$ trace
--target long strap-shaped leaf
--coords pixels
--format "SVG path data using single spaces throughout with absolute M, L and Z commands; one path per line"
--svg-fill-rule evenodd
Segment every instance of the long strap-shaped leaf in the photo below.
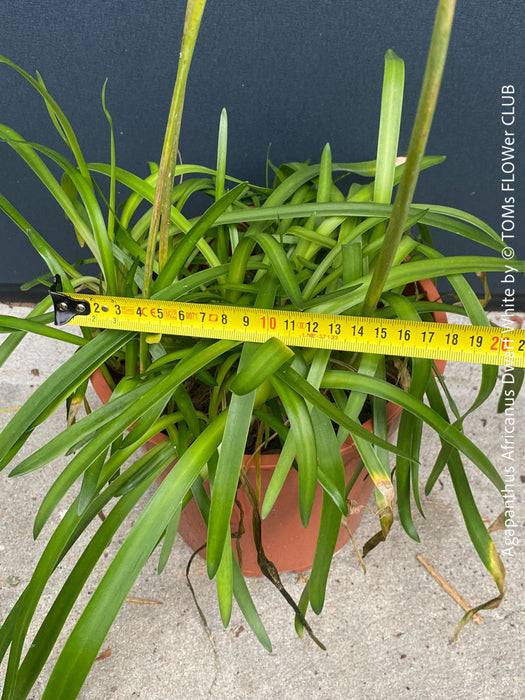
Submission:
M 10 332 L 18 330 L 19 331 L 29 332 L 46 337 L 52 338 L 59 341 L 79 346 L 83 346 L 88 342 L 85 338 L 45 325 L 52 320 L 53 316 L 51 313 L 48 318 L 39 322 L 28 319 L 20 319 L 14 316 L 0 315 L 0 333 Z
M 207 550 L 207 566 L 210 577 L 214 576 L 218 569 L 230 531 L 230 520 L 242 465 L 243 456 L 246 451 L 246 443 L 256 396 L 256 387 L 264 381 L 264 373 L 257 377 L 257 369 L 270 356 L 276 354 L 281 363 L 290 358 L 290 351 L 282 343 L 271 340 L 261 346 L 246 344 L 242 350 L 236 379 L 242 393 L 233 393 L 231 397 L 228 417 L 216 471 L 216 478 L 211 481 L 212 494 L 208 525 Z M 276 283 L 274 276 L 270 274 L 266 285 L 262 286 L 257 294 L 256 305 L 262 308 L 272 308 L 275 299 Z M 226 574 L 222 570 L 220 578 L 223 584 L 232 575 L 231 565 Z M 228 560 L 231 561 L 228 551 Z
M 296 276 L 286 255 L 282 247 L 273 237 L 264 233 L 249 233 L 248 237 L 254 239 L 263 250 L 271 263 L 274 272 L 290 300 L 296 308 L 301 309 L 303 304 L 300 288 L 297 281 Z
M 223 443 L 221 447 L 216 474 L 213 485 L 208 525 L 207 544 L 207 566 L 208 574 L 212 579 L 217 572 L 226 546 L 231 547 L 229 535 L 230 529 L 230 521 L 239 479 L 243 456 L 246 450 L 246 442 L 251 419 L 255 396 L 255 389 L 243 395 L 233 394 L 230 402 Z M 240 361 L 240 372 L 248 364 L 254 349 L 251 345 L 246 345 L 243 349 Z
M 24 338 L 26 334 L 24 331 L 12 332 L 0 345 L 0 369 L 8 358 Z M 51 303 L 51 297 L 46 297 L 35 306 L 27 315 L 26 319 L 33 322 L 47 311 Z
M 302 396 L 289 385 L 274 376 L 271 380 L 272 385 L 281 399 L 290 423 L 290 431 L 294 438 L 299 476 L 299 512 L 304 528 L 308 524 L 313 504 L 317 482 L 317 450 L 314 432 L 308 408 Z
M 63 280 L 67 282 L 67 275 L 75 279 L 78 275 L 77 270 L 56 252 L 51 246 L 31 225 L 9 201 L 0 193 L 0 208 L 18 227 L 28 238 L 35 251 L 39 254 L 46 263 L 49 269 L 53 275 L 60 274 Z M 64 287 L 65 291 L 69 290 Z
M 498 552 L 477 507 L 462 461 L 457 449 L 452 448 L 447 451 L 447 464 L 457 499 L 471 540 L 482 562 L 496 583 L 499 592 L 498 596 L 471 609 L 462 618 L 455 632 L 455 640 L 463 627 L 480 609 L 498 607 L 504 594 L 505 569 Z M 446 422 L 447 413 L 440 393 L 435 382 L 430 382 L 427 394 L 432 407 Z
M 376 217 L 383 219 L 389 218 L 392 213 L 392 205 L 388 204 L 350 200 L 345 202 L 284 204 L 278 206 L 236 210 L 221 215 L 217 220 L 217 225 L 236 223 L 261 223 L 263 229 L 275 220 L 299 218 L 315 214 L 321 217 L 342 217 L 355 216 L 367 218 Z M 468 213 L 458 210 L 430 205 L 413 204 L 409 209 L 409 217 L 420 216 L 422 222 L 457 234 L 480 243 L 495 250 L 501 250 L 504 246 L 493 230 Z M 250 234 L 254 233 L 251 227 Z
M 414 194 L 432 122 L 446 59 L 456 0 L 440 0 L 435 19 L 433 32 L 421 92 L 406 159 L 405 168 L 395 199 L 391 218 L 385 236 L 385 242 L 381 249 L 374 271 L 372 281 L 368 289 L 362 311 L 363 315 L 370 316 L 376 308 L 393 263 L 395 253 L 399 245 Z
M 324 604 L 327 579 L 341 525 L 341 510 L 328 493 L 323 491 L 320 523 L 319 527 L 318 540 L 313 562 L 309 585 L 310 602 L 315 613 L 319 614 Z M 318 471 L 324 470 L 329 473 L 334 482 L 335 488 L 344 492 L 345 484 L 343 461 L 336 436 L 329 418 L 315 407 L 311 415 L 319 461 Z
M 384 289 L 389 290 L 427 278 L 446 277 L 451 274 L 463 274 L 482 271 L 490 272 L 505 271 L 508 262 L 500 258 L 479 256 L 453 256 L 442 259 L 410 261 L 392 269 L 385 284 Z M 340 314 L 356 306 L 362 301 L 371 282 L 371 273 L 354 282 L 356 288 L 345 292 L 343 287 L 337 293 L 325 295 L 321 300 L 314 300 L 310 303 L 305 304 L 309 311 L 324 313 Z M 525 261 L 512 260 L 513 267 L 517 272 L 525 273 Z
M 79 520 L 79 524 L 93 518 L 127 484 L 146 466 L 149 471 L 134 488 L 118 501 L 97 531 L 76 563 L 43 622 L 17 674 L 16 697 L 25 698 L 41 670 L 75 602 L 92 570 L 104 552 L 111 539 L 129 513 L 156 478 L 173 459 L 169 444 L 157 446 L 143 457 L 135 462 L 132 467 L 115 480 L 107 490 L 91 504 L 86 518 Z M 76 502 L 71 507 L 72 511 L 76 511 Z M 42 584 L 46 579 L 42 577 Z
M 34 393 L 31 401 L 27 401 L 24 405 L 15 415 L 1 434 L 0 447 L 0 468 L 5 467 L 20 448 L 34 428 L 56 409 L 59 404 L 78 386 L 84 381 L 107 359 L 111 356 L 130 339 L 134 336 L 134 332 L 122 331 L 105 331 L 79 350 L 47 379 Z
M 113 396 L 110 402 L 87 415 L 64 430 L 59 432 L 31 455 L 21 462 L 10 472 L 10 476 L 17 476 L 28 473 L 42 467 L 63 454 L 67 454 L 73 449 L 91 440 L 94 434 L 114 419 L 116 414 L 120 414 L 136 402 L 146 393 L 159 385 L 162 377 L 152 377 L 150 382 L 145 382 L 137 386 L 133 391 L 129 391 L 118 396 Z
M 56 200 L 86 241 L 102 270 L 107 284 L 107 293 L 112 294 L 117 293 L 115 261 L 111 249 L 111 241 L 108 235 L 103 215 L 92 186 L 65 157 L 51 149 L 27 142 L 13 130 L 0 124 L 0 137 L 8 143 L 24 160 Z M 38 149 L 51 158 L 66 172 L 77 188 L 89 218 L 89 226 L 78 213 L 70 199 L 44 162 L 37 154 Z
M 248 185 L 243 183 L 227 193 L 218 201 L 213 203 L 209 208 L 198 220 L 191 229 L 177 244 L 174 251 L 169 258 L 154 285 L 154 291 L 161 289 L 174 281 L 187 258 L 191 253 L 197 243 L 206 233 L 215 222 L 218 216 L 222 213 L 246 191 Z
M 43 500 L 35 520 L 34 532 L 38 534 L 57 504 L 76 480 L 109 446 L 117 437 L 149 410 L 160 412 L 178 385 L 190 377 L 204 365 L 236 346 L 237 343 L 230 341 L 217 341 L 194 355 L 187 358 L 180 363 L 167 375 L 163 377 L 159 383 L 155 383 L 129 407 L 117 415 L 112 422 L 104 426 L 96 438 L 83 447 L 58 477 Z M 23 470 L 39 459 L 39 450 L 34 455 L 29 457 L 18 466 Z
M 490 322 L 475 293 L 463 275 L 448 275 L 447 278 L 456 292 L 470 320 L 474 325 L 489 326 Z M 456 423 L 457 427 L 461 427 L 464 419 L 490 397 L 496 384 L 499 370 L 497 366 L 482 365 L 482 376 L 478 392 L 472 404 Z M 450 445 L 444 445 L 428 479 L 425 489 L 427 496 L 431 490 L 445 466 L 451 449 Z M 439 253 L 428 246 L 421 245 L 417 248 L 426 256 L 432 259 L 444 257 Z
M 326 388 L 340 388 L 365 392 L 387 400 L 399 405 L 419 417 L 437 432 L 441 438 L 455 447 L 472 460 L 499 491 L 504 487 L 504 483 L 501 477 L 484 452 L 455 427 L 446 421 L 438 414 L 419 400 L 399 388 L 375 378 L 363 377 L 359 375 L 335 370 L 330 370 L 325 373 L 322 386 Z M 397 447 L 395 452 L 410 459 L 410 455 L 405 455 Z M 278 371 L 289 373 L 289 369 L 285 368 Z
M 398 150 L 404 87 L 404 62 L 392 50 L 388 50 L 385 55 L 385 59 L 377 151 L 377 171 L 374 183 L 374 189 L 373 202 L 391 203 L 394 182 L 395 168 Z M 383 221 L 376 226 L 369 239 L 371 242 L 384 236 L 385 227 Z
M 10 615 L 0 630 L 0 658 L 2 658 L 9 644 L 12 643 L 3 698 L 10 697 L 14 687 L 14 682 L 24 640 L 30 621 L 46 583 L 55 568 L 81 533 L 107 502 L 104 498 L 110 499 L 115 494 L 116 482 L 114 486 L 110 486 L 101 498 L 93 502 L 92 506 L 79 516 L 77 510 L 76 502 L 71 506 L 53 533 L 40 559 L 28 585 L 16 606 L 18 611 L 15 620 Z M 140 467 L 140 461 L 130 468 L 130 475 Z M 121 480 L 126 481 L 127 475 Z
M 180 459 L 176 468 L 169 473 L 140 516 L 107 571 L 70 635 L 54 668 L 43 696 L 43 700 L 54 700 L 58 698 L 73 700 L 77 695 L 112 623 L 133 584 L 158 542 L 179 504 L 202 468 L 217 448 L 222 438 L 227 412 L 224 412 L 206 428 Z
M 420 418 L 412 413 L 404 411 L 400 420 L 397 444 L 410 454 L 414 461 L 410 462 L 400 457 L 396 459 L 396 488 L 400 520 L 406 532 L 415 540 L 420 541 L 411 514 L 410 485 L 412 481 L 412 489 L 417 507 L 422 512 L 419 494 L 419 455 L 421 442 L 422 422 Z M 422 400 L 430 376 L 432 365 L 431 360 L 422 358 L 413 358 L 410 382 L 408 392 L 417 399 Z M 417 321 L 422 320 L 404 295 L 387 292 L 382 297 L 394 310 L 396 317 L 405 320 Z
M 217 219 L 217 225 L 233 223 L 250 222 L 261 222 L 259 226 L 250 229 L 250 232 L 261 231 L 265 228 L 265 221 L 301 217 L 319 211 L 319 215 L 344 216 L 352 215 L 349 209 L 364 203 L 363 214 L 355 214 L 365 216 L 372 216 L 369 200 L 373 197 L 374 183 L 364 186 L 352 199 L 351 203 L 335 202 L 296 206 L 286 203 L 301 186 L 319 175 L 320 165 L 303 166 L 283 181 L 271 194 L 265 202 L 263 206 L 240 212 L 227 212 Z M 349 172 L 362 173 L 363 166 L 369 165 L 367 175 L 373 175 L 375 171 L 375 161 L 361 164 L 333 164 L 332 170 Z M 443 162 L 444 158 L 440 156 L 428 156 L 423 159 L 421 169 L 428 168 Z M 399 183 L 405 165 L 396 166 L 394 178 L 394 184 Z M 382 216 L 386 209 L 378 209 L 381 213 L 375 215 Z
M 41 78 L 37 81 L 29 74 L 13 62 L 3 56 L 0 56 L 0 62 L 9 66 L 23 76 L 26 81 L 41 95 L 45 102 L 50 115 L 57 127 L 57 130 L 72 151 L 75 157 L 81 173 L 86 180 L 90 180 L 89 173 L 75 134 L 67 118 L 58 104 L 47 90 Z
M 285 366 L 280 368 L 277 373 L 278 378 L 280 378 L 291 387 L 306 400 L 348 431 L 353 436 L 358 436 L 395 454 L 403 454 L 396 446 L 366 430 L 359 422 L 351 419 L 341 410 L 333 404 L 318 391 L 311 386 L 300 374 L 290 367 Z M 356 390 L 368 393 L 374 393 L 365 388 L 368 378 L 364 378 L 364 383 Z M 323 386 L 327 386 L 327 374 L 330 378 L 331 372 L 326 372 L 323 381 Z M 344 375 L 349 373 L 339 372 Z

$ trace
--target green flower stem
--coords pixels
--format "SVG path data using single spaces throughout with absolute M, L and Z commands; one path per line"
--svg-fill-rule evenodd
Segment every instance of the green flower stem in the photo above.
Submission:
M 168 256 L 168 237 L 170 221 L 171 199 L 184 101 L 187 79 L 202 17 L 207 0 L 188 0 L 178 68 L 167 125 L 161 159 L 149 234 L 144 276 L 144 297 L 147 298 L 151 288 L 153 264 L 155 252 L 157 233 L 159 234 L 159 271 L 164 266 Z
M 149 231 L 144 269 L 143 298 L 149 298 L 153 281 L 153 272 L 157 238 L 158 233 L 159 239 L 158 269 L 159 273 L 168 259 L 168 247 L 172 193 L 186 86 L 187 80 L 206 0 L 188 0 L 177 73 L 168 120 L 157 181 Z M 139 358 L 141 371 L 145 370 L 147 363 L 147 347 L 141 335 Z
M 363 315 L 368 316 L 375 310 L 391 268 L 403 231 L 413 197 L 434 113 L 445 63 L 455 7 L 455 0 L 440 0 L 438 8 L 418 107 L 409 146 L 404 170 L 394 202 L 391 218 L 362 310 Z

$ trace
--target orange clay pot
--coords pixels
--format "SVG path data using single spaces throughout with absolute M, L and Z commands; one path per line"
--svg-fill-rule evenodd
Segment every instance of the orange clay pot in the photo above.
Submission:
M 318 485 L 308 527 L 304 528 L 299 515 L 298 494 L 298 473 L 292 467 L 270 513 L 262 522 L 262 537 L 265 554 L 275 565 L 280 572 L 290 571 L 301 572 L 311 568 L 317 543 L 322 501 L 322 488 Z M 251 503 L 240 487 L 237 492 L 237 499 L 243 511 L 243 526 L 245 531 L 238 541 L 242 554 L 242 572 L 248 576 L 261 576 L 253 539 Z M 193 499 L 182 512 L 179 525 L 179 533 L 190 547 L 196 550 L 207 541 L 207 528 Z M 364 509 L 373 491 L 373 482 L 364 468 L 350 491 L 349 498 L 353 503 L 347 522 L 349 530 L 354 533 L 360 523 Z M 360 463 L 360 457 L 350 437 L 341 448 L 347 484 Z M 260 460 L 261 486 L 261 503 L 264 497 L 279 455 L 261 455 Z M 103 402 L 108 401 L 112 392 L 98 369 L 91 378 L 95 391 Z M 390 402 L 387 406 L 388 438 L 392 437 L 398 426 L 402 408 Z M 429 301 L 439 300 L 437 289 L 428 279 L 419 283 Z M 252 455 L 245 455 L 243 461 L 250 482 L 255 488 L 255 468 Z M 340 550 L 350 538 L 347 528 L 341 527 L 335 550 Z M 237 532 L 240 518 L 239 508 L 235 505 L 231 520 L 231 529 L 233 533 Z M 439 323 L 447 323 L 445 312 L 434 312 L 434 320 Z M 160 433 L 149 442 L 155 444 L 167 438 Z M 443 372 L 446 361 L 436 361 L 439 372 Z M 367 430 L 373 431 L 372 419 L 363 424 Z M 235 552 L 237 548 L 237 540 L 231 540 Z M 199 552 L 202 557 L 206 557 L 205 548 Z

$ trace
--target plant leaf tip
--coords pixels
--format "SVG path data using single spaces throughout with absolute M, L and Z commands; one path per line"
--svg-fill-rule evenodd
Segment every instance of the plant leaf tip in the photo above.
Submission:
M 403 62 L 403 59 L 395 53 L 392 49 L 388 49 L 385 53 L 385 57 L 384 55 L 385 60 L 395 60 Z
M 207 573 L 210 580 L 211 580 L 215 577 L 221 561 L 217 561 L 213 560 L 214 561 L 207 560 Z

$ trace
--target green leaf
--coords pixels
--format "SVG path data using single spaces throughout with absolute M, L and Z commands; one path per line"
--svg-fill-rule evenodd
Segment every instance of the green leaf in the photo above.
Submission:
M 18 330 L 32 333 L 82 347 L 88 342 L 85 338 L 77 336 L 44 324 L 53 320 L 52 314 L 39 321 L 34 321 L 28 318 L 24 319 L 6 315 L 0 315 L 0 333 Z
M 70 463 L 61 473 L 44 498 L 37 514 L 34 527 L 35 535 L 38 534 L 54 509 L 74 482 L 120 434 L 149 411 L 160 413 L 177 387 L 203 366 L 238 344 L 230 341 L 218 341 L 181 361 L 169 374 L 162 377 L 159 382 L 150 382 L 147 386 L 147 390 L 136 399 L 133 404 L 115 416 L 112 422 L 103 427 L 98 435 L 79 451 Z M 143 444 L 151 435 L 147 432 L 137 431 L 135 426 L 130 432 L 126 442 L 135 444 L 128 448 L 133 452 L 138 446 Z
M 305 528 L 309 520 L 314 500 L 317 482 L 317 452 L 313 428 L 308 409 L 303 399 L 290 386 L 273 376 L 270 381 L 280 398 L 290 421 L 290 431 L 294 437 L 299 480 L 299 509 L 302 522 Z
M 215 222 L 218 216 L 222 213 L 234 202 L 243 195 L 249 185 L 243 183 L 227 193 L 219 200 L 211 205 L 208 209 L 197 221 L 186 235 L 178 243 L 155 282 L 154 291 L 157 291 L 173 283 L 189 255 L 191 254 L 196 244 L 206 233 Z
M 105 459 L 107 453 L 103 452 L 84 473 L 81 487 L 78 499 L 78 510 L 79 514 L 83 512 L 92 500 L 96 493 L 98 481 Z
M 134 194 L 127 200 L 127 204 L 131 202 L 130 206 L 125 206 L 121 219 L 121 225 L 126 228 L 134 211 L 143 199 L 153 204 L 155 193 L 155 186 L 158 176 L 158 172 L 144 179 L 124 169 L 117 166 L 114 170 L 114 176 L 118 182 L 131 190 Z M 173 206 L 170 214 L 172 222 L 185 232 L 189 231 L 191 227 L 191 223 Z M 99 173 L 111 177 L 113 170 L 110 165 L 103 163 L 88 163 L 89 172 Z M 211 174 L 216 172 L 207 168 L 207 172 Z M 191 172 L 186 167 L 182 172 Z M 178 174 L 182 174 L 180 167 L 177 170 Z
M 452 449 L 448 464 L 449 471 L 459 505 L 471 540 L 482 562 L 496 583 L 499 592 L 498 596 L 470 610 L 462 619 L 456 631 L 456 637 L 461 629 L 476 612 L 485 608 L 493 608 L 499 605 L 504 595 L 505 569 L 498 552 L 477 507 L 461 460 L 457 451 Z
M 144 509 L 115 557 L 68 638 L 54 668 L 43 696 L 43 700 L 53 700 L 58 697 L 75 699 L 94 661 L 102 643 L 113 621 L 138 575 L 156 546 L 184 496 L 201 469 L 216 449 L 222 438 L 227 412 L 224 412 L 202 432 L 177 463 L 177 468 L 169 473 Z
M 182 384 L 178 386 L 173 395 L 175 401 L 178 409 L 182 414 L 187 424 L 190 431 L 196 436 L 199 434 L 200 430 L 199 418 L 193 402 L 185 387 Z
M 308 580 L 303 589 L 300 599 L 298 603 L 298 607 L 305 618 L 309 603 L 309 582 Z M 300 618 L 296 615 L 294 619 L 294 626 L 297 634 L 299 638 L 303 639 L 304 630 L 304 626 Z
M 7 465 L 6 457 L 9 453 L 11 459 L 16 453 L 10 452 L 14 447 L 18 451 L 33 429 L 57 408 L 74 389 L 87 379 L 104 361 L 113 355 L 123 345 L 134 336 L 134 332 L 120 331 L 104 331 L 79 350 L 60 367 L 33 393 L 32 400 L 25 403 L 2 432 L 2 444 L 0 448 L 0 468 Z
M 409 212 L 420 171 L 433 118 L 445 63 L 454 13 L 455 1 L 439 3 L 435 18 L 432 37 L 416 115 L 413 126 L 404 170 L 395 199 L 391 217 L 385 235 L 385 240 L 378 257 L 371 282 L 362 309 L 362 315 L 370 316 L 376 308 L 389 275 Z
M 272 651 L 271 642 L 257 611 L 254 604 L 237 560 L 233 557 L 233 589 L 236 600 L 247 622 L 259 641 L 268 652 Z
M 412 519 L 410 497 L 410 485 L 412 481 L 412 489 L 417 507 L 422 514 L 422 510 L 419 492 L 419 463 L 422 429 L 422 422 L 420 418 L 411 413 L 404 411 L 400 420 L 397 444 L 412 457 L 412 462 L 401 457 L 396 458 L 396 488 L 398 503 L 398 510 L 401 523 L 406 532 L 415 540 L 420 541 Z M 417 399 L 422 400 L 430 377 L 432 366 L 431 361 L 420 358 L 413 358 L 411 362 L 411 377 L 408 392 Z M 387 292 L 382 297 L 393 309 L 397 318 L 419 322 L 420 318 L 404 295 Z
M 7 359 L 27 334 L 24 332 L 12 332 L 0 345 L 0 366 L 1 368 Z M 35 306 L 27 315 L 26 320 L 30 320 L 34 322 L 43 315 L 43 314 L 48 308 L 51 302 L 50 297 L 46 297 Z
M 282 488 L 295 457 L 296 452 L 295 439 L 292 431 L 289 431 L 278 458 L 277 462 L 266 491 L 261 509 L 261 518 L 264 519 L 269 515 Z
M 377 157 L 376 176 L 374 182 L 374 202 L 390 203 L 394 182 L 394 177 L 398 147 L 404 87 L 404 62 L 392 50 L 388 50 L 385 55 L 385 61 L 379 130 L 377 150 Z
M 17 675 L 17 697 L 26 697 L 49 655 L 72 608 L 96 563 L 106 550 L 108 544 L 130 512 L 151 485 L 154 480 L 164 469 L 171 458 L 171 454 L 167 444 L 158 445 L 134 463 L 132 467 L 115 480 L 105 492 L 93 501 L 89 508 L 77 522 L 76 528 L 72 525 L 69 531 L 73 533 L 70 541 L 76 539 L 87 526 L 98 514 L 137 472 L 148 466 L 149 475 L 127 495 L 116 503 L 89 542 L 76 563 L 41 625 L 30 647 Z M 46 575 L 42 570 L 36 581 L 42 591 L 46 580 Z M 68 511 L 73 514 L 78 511 L 75 501 Z
M 108 236 L 101 210 L 90 180 L 86 180 L 68 160 L 52 149 L 39 145 L 29 143 L 13 130 L 0 124 L 0 138 L 4 140 L 15 150 L 37 176 L 55 199 L 81 236 L 86 241 L 102 270 L 107 284 L 107 293 L 113 294 L 117 293 L 116 282 L 116 267 L 111 242 Z M 89 226 L 79 214 L 77 208 L 71 201 L 42 159 L 36 154 L 37 149 L 54 161 L 70 178 L 77 189 L 89 219 Z
M 392 505 L 394 497 L 394 489 L 391 478 L 389 464 L 383 453 L 385 450 L 373 446 L 367 441 L 352 433 L 353 440 L 360 456 L 376 488 L 376 494 L 380 494 L 383 505 L 384 516 L 389 518 L 392 513 Z M 354 420 L 358 418 L 364 406 L 368 393 L 364 391 L 359 392 L 354 390 L 349 395 L 345 408 L 345 414 Z M 366 382 L 366 378 L 375 376 L 381 361 L 378 355 L 364 354 L 359 361 L 358 376 Z M 340 426 L 338 433 L 338 439 L 340 446 L 346 440 L 349 431 Z M 381 438 L 381 432 L 374 430 L 374 435 Z M 381 439 L 386 439 L 386 433 Z
M 225 536 L 223 551 L 218 569 L 216 573 L 216 582 L 219 607 L 222 622 L 224 627 L 227 627 L 230 621 L 232 609 L 233 587 L 233 573 L 232 562 L 233 558 L 230 532 L 228 531 L 226 538 Z
M 463 274 L 482 271 L 504 271 L 506 262 L 501 257 L 463 256 L 453 256 L 434 260 L 427 260 L 409 261 L 392 269 L 384 287 L 385 291 L 405 286 L 411 282 L 416 282 L 422 279 L 445 277 L 456 274 Z M 369 273 L 353 283 L 354 288 L 347 291 L 343 287 L 334 294 L 327 294 L 320 300 L 313 300 L 305 305 L 309 311 L 324 313 L 340 314 L 356 306 L 363 300 L 371 280 L 371 276 Z M 513 260 L 513 265 L 518 272 L 525 273 L 525 262 Z
M 337 540 L 341 526 L 341 512 L 329 495 L 324 491 L 323 496 L 318 537 L 309 583 L 310 600 L 313 611 L 318 615 L 322 611 L 325 600 L 326 588 L 328 576 L 336 545 Z
M 115 145 L 113 123 L 110 113 L 106 105 L 106 94 L 107 78 L 103 85 L 102 94 L 102 104 L 104 112 L 110 128 L 110 156 L 111 160 L 110 167 L 110 189 L 107 228 L 108 237 L 112 242 L 114 239 L 115 217 L 116 205 L 115 207 L 116 195 L 116 179 L 115 175 L 116 163 Z
M 325 448 L 318 447 L 318 480 L 324 491 L 330 496 L 341 513 L 347 515 L 348 509 L 345 497 L 345 488 L 343 464 L 338 443 L 332 443 L 332 436 L 336 439 L 332 424 L 327 417 L 314 407 L 311 413 L 312 422 L 315 434 L 316 444 L 321 441 Z M 335 450 L 335 444 L 337 444 L 337 450 Z
M 29 74 L 13 62 L 3 56 L 0 56 L 0 62 L 9 66 L 20 74 L 41 95 L 44 100 L 49 113 L 59 133 L 72 151 L 75 157 L 80 170 L 84 177 L 89 181 L 89 176 L 83 156 L 74 132 L 64 113 L 45 87 L 44 83 L 39 75 L 37 81 Z
M 217 572 L 223 555 L 226 539 L 230 539 L 230 521 L 237 489 L 243 457 L 246 450 L 246 442 L 254 405 L 255 391 L 242 396 L 233 393 L 230 402 L 224 436 L 212 490 L 207 539 L 207 566 L 209 578 L 213 578 Z M 244 346 L 239 364 L 240 370 L 249 365 L 254 348 L 248 344 Z
M 270 378 L 281 365 L 294 357 L 294 352 L 287 346 L 278 339 L 272 337 L 263 344 L 256 347 L 249 364 L 237 373 L 230 386 L 231 390 L 236 394 L 243 395 L 253 391 Z
M 358 420 L 367 398 L 367 393 L 352 391 L 347 399 L 344 411 L 347 416 L 355 421 Z M 358 371 L 361 376 L 367 376 L 374 377 L 381 359 L 378 355 L 370 354 L 363 354 L 358 361 Z M 338 440 L 340 445 L 344 444 L 350 432 L 340 427 L 338 431 Z
M 309 590 L 311 606 L 315 613 L 319 614 L 323 608 L 328 575 L 341 525 L 341 505 L 346 515 L 348 511 L 345 499 L 345 475 L 343 463 L 338 441 L 329 418 L 315 408 L 311 411 L 319 460 L 318 468 L 321 480 L 321 473 L 328 474 L 333 482 L 337 493 L 341 497 L 336 500 L 325 490 L 323 497 L 318 538 L 309 583 Z
M 305 399 L 310 403 L 318 408 L 329 417 L 345 429 L 354 437 L 360 437 L 367 441 L 380 446 L 396 454 L 401 454 L 401 451 L 394 445 L 374 435 L 361 426 L 361 424 L 351 419 L 315 389 L 293 369 L 285 366 L 278 370 L 277 376 L 285 382 Z M 325 374 L 323 381 L 323 386 L 328 386 L 327 379 L 332 377 L 334 372 L 330 371 Z M 366 382 L 359 390 L 363 391 L 366 386 Z M 341 371 L 342 375 L 348 374 Z M 400 389 L 399 393 L 404 394 Z
M 330 145 L 327 143 L 324 148 L 322 153 L 319 171 L 318 185 L 317 189 L 316 200 L 318 202 L 327 202 L 331 200 L 332 186 L 332 161 Z
M 175 512 L 175 513 L 167 526 L 162 542 L 161 552 L 159 558 L 157 573 L 160 575 L 164 569 L 167 563 L 173 547 L 178 529 L 181 513 L 181 508 L 179 507 Z
M 442 439 L 454 446 L 473 461 L 498 490 L 504 488 L 503 480 L 486 455 L 463 434 L 434 411 L 419 400 L 399 388 L 375 378 L 363 377 L 359 375 L 335 370 L 330 370 L 325 373 L 322 386 L 326 388 L 341 388 L 349 390 L 365 391 L 401 406 L 420 418 L 436 431 Z M 395 453 L 411 458 L 397 448 L 394 449 Z
M 497 244 L 496 250 L 501 250 L 505 245 L 497 232 L 484 221 L 473 215 L 467 212 L 451 207 L 433 204 L 429 205 L 423 204 L 418 204 L 415 206 L 430 210 L 434 214 L 438 215 L 442 214 L 449 218 L 456 218 L 468 224 L 475 229 L 479 229 L 485 233 Z
M 303 308 L 303 301 L 299 285 L 294 272 L 282 246 L 271 236 L 264 233 L 249 232 L 248 237 L 256 241 L 268 257 L 271 263 L 274 272 L 290 300 L 298 310 Z
M 396 490 L 398 502 L 398 510 L 401 523 L 406 532 L 415 540 L 420 541 L 411 516 L 410 499 L 410 486 L 411 480 L 416 503 L 421 513 L 418 482 L 418 465 L 421 442 L 422 422 L 420 418 L 411 413 L 403 412 L 399 427 L 397 445 L 411 456 L 412 462 L 400 457 L 396 458 Z M 431 371 L 431 361 L 415 357 L 412 362 L 411 380 L 409 390 L 410 394 L 419 400 L 423 398 Z
M 2 194 L 0 194 L 0 208 L 17 226 L 27 237 L 36 252 L 40 255 L 47 265 L 50 271 L 54 275 L 59 274 L 63 280 L 67 281 L 68 277 L 76 278 L 78 274 L 75 268 L 59 255 L 49 244 Z
M 223 196 L 225 188 L 227 151 L 228 129 L 228 121 L 226 109 L 223 108 L 220 116 L 219 131 L 217 147 L 217 163 L 215 187 L 215 200 L 217 201 Z
M 132 391 L 123 392 L 118 396 L 112 396 L 111 401 L 87 415 L 77 422 L 59 433 L 32 454 L 17 465 L 11 472 L 10 476 L 18 476 L 28 473 L 45 465 L 61 455 L 66 453 L 81 442 L 89 442 L 94 434 L 115 419 L 115 414 L 121 414 L 136 403 L 146 393 L 157 388 L 163 379 L 159 377 L 155 378 L 151 377 L 150 381 L 138 383 Z

